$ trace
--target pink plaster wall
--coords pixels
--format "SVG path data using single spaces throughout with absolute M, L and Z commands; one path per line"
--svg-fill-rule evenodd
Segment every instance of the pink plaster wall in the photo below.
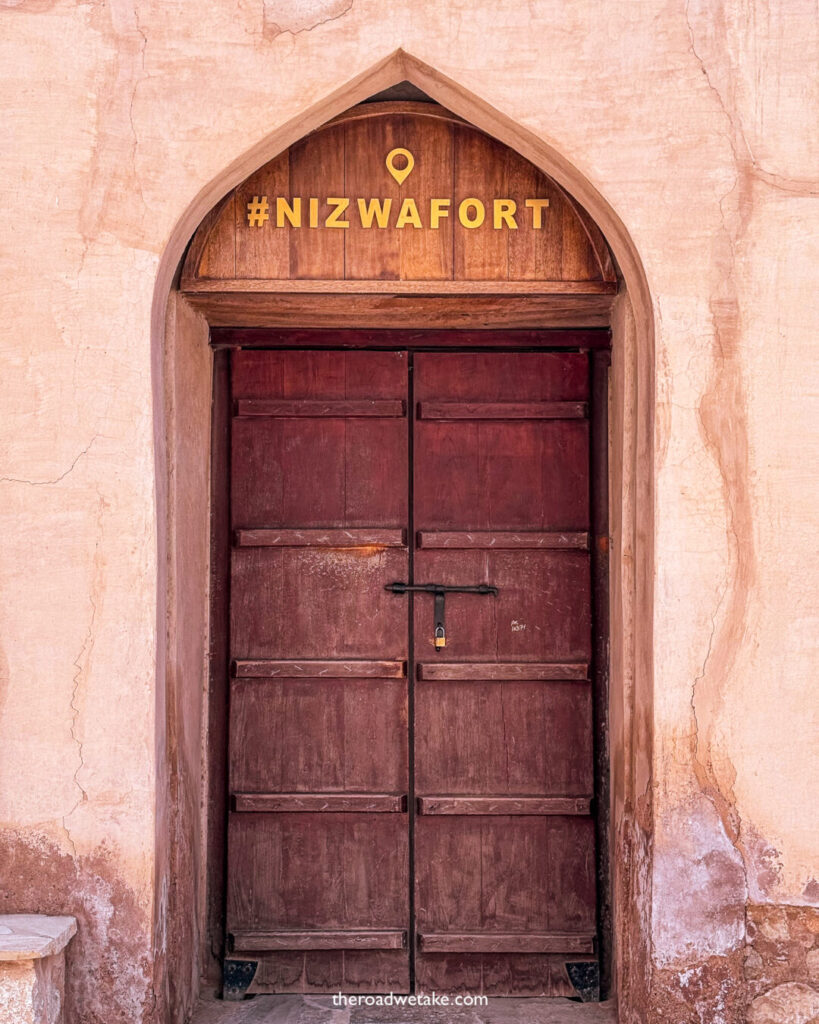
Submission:
M 0 424 L 1 577 L 6 598 L 0 607 L 0 902 L 9 909 L 76 913 L 81 926 L 68 967 L 68 995 L 77 1021 L 160 1020 L 168 1005 L 184 1009 L 188 988 L 167 985 L 165 907 L 196 902 L 196 884 L 179 897 L 170 854 L 179 828 L 195 852 L 199 759 L 202 603 L 178 597 L 187 564 L 202 566 L 201 532 L 178 544 L 180 523 L 203 524 L 204 507 L 179 501 L 205 479 L 208 450 L 190 447 L 206 421 L 207 353 L 197 348 L 158 349 L 175 261 L 200 216 L 241 173 L 333 112 L 398 78 L 410 77 L 452 106 L 478 96 L 485 116 L 532 153 L 560 154 L 589 188 L 582 200 L 596 214 L 620 258 L 637 252 L 650 290 L 655 350 L 618 369 L 623 474 L 635 487 L 614 511 L 620 627 L 643 642 L 614 637 L 622 747 L 614 753 L 624 807 L 622 848 L 634 852 L 635 870 L 619 904 L 652 952 L 643 977 L 623 984 L 627 1014 L 720 1022 L 776 1012 L 810 976 L 785 978 L 765 966 L 809 927 L 819 897 L 816 816 L 806 812 L 817 767 L 815 542 L 817 436 L 812 377 L 817 321 L 817 16 L 811 0 L 646 0 L 625 4 L 534 2 L 327 0 L 218 0 L 204 4 L 0 0 L 0 149 L 3 415 Z M 170 413 L 181 396 L 193 418 L 180 424 Z M 401 50 L 422 63 L 391 58 Z

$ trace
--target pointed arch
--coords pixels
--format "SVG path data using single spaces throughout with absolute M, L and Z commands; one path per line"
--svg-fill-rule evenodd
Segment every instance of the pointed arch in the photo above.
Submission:
M 208 900 L 197 816 L 202 800 L 202 765 L 195 756 L 207 731 L 200 678 L 189 678 L 207 658 L 207 624 L 191 614 L 190 602 L 208 590 L 208 558 L 200 546 L 191 554 L 192 536 L 208 526 L 208 445 L 201 429 L 209 422 L 212 366 L 207 346 L 208 322 L 181 297 L 178 287 L 183 260 L 197 229 L 217 221 L 222 200 L 255 170 L 304 137 L 368 97 L 407 80 L 451 112 L 519 154 L 554 181 L 567 196 L 594 245 L 605 239 L 620 287 L 610 314 L 613 341 L 609 447 L 611 567 L 611 707 L 610 716 L 612 840 L 616 989 L 622 1001 L 638 1003 L 648 975 L 648 933 L 643 924 L 650 910 L 652 713 L 654 336 L 652 304 L 647 280 L 636 246 L 612 205 L 568 155 L 417 58 L 399 49 L 252 145 L 203 188 L 180 215 L 160 259 L 154 291 L 151 326 L 157 508 L 159 544 L 157 706 L 157 893 L 171 892 L 170 904 L 156 900 L 156 943 L 168 951 L 157 959 L 157 987 L 174 1006 L 189 1006 L 195 998 L 201 963 L 206 966 Z

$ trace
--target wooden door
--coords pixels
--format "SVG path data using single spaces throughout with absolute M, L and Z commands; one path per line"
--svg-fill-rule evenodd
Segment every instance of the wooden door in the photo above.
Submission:
M 227 927 L 232 957 L 256 961 L 256 991 L 369 992 L 425 990 L 554 995 L 573 994 L 564 964 L 594 958 L 595 906 L 592 745 L 589 519 L 588 359 L 583 353 L 238 351 L 232 363 L 231 512 L 233 531 L 230 632 L 229 790 Z M 435 650 L 432 594 L 393 594 L 384 588 L 393 581 L 496 586 L 499 594 L 451 594 L 445 597 L 446 647 Z
M 228 927 L 235 956 L 259 961 L 255 988 L 270 991 L 398 991 L 408 989 L 409 888 L 407 679 L 408 629 L 406 609 L 383 589 L 386 583 L 407 575 L 407 357 L 406 353 L 238 352 L 234 354 L 231 490 L 233 536 L 230 637 L 232 660 L 229 725 L 230 816 L 228 834 Z
M 565 961 L 593 954 L 595 926 L 595 856 L 590 801 L 593 789 L 592 710 L 588 671 L 591 653 L 589 528 L 588 365 L 586 354 L 484 353 L 415 355 L 414 529 L 418 547 L 414 559 L 415 579 L 450 584 L 490 584 L 498 587 L 498 597 L 452 594 L 446 598 L 446 647 L 436 653 L 431 636 L 431 599 L 415 596 L 414 636 L 415 688 L 415 921 L 418 937 L 416 977 L 419 988 L 522 995 L 574 994 L 566 975 Z

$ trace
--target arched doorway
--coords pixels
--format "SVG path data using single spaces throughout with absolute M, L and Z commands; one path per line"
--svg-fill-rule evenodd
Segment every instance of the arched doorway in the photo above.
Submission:
M 253 348 L 254 352 L 231 357 L 240 364 L 236 373 L 248 380 L 300 373 L 313 380 L 341 373 L 346 379 L 360 373 L 362 382 L 379 373 L 372 368 L 350 369 L 347 352 L 365 353 L 389 350 L 405 353 L 415 369 L 423 369 L 421 353 L 453 347 L 449 355 L 483 359 L 482 377 L 489 382 L 489 393 L 463 396 L 467 405 L 509 402 L 522 395 L 513 390 L 507 394 L 497 391 L 498 367 L 524 355 L 542 358 L 544 367 L 557 364 L 552 357 L 579 356 L 586 360 L 586 383 L 596 389 L 598 403 L 606 391 L 603 353 L 607 348 L 607 330 L 614 319 L 616 330 L 629 331 L 627 314 L 617 308 L 617 283 L 607 246 L 591 219 L 559 186 L 518 155 L 435 105 L 359 107 L 264 166 L 233 192 L 208 217 L 191 243 L 180 287 L 186 301 L 206 317 L 212 342 L 222 351 Z M 292 988 L 320 991 L 325 984 L 334 990 L 353 983 L 343 975 L 339 986 L 336 968 L 330 965 L 324 979 L 319 978 L 338 942 L 349 942 L 346 951 L 361 952 L 355 944 L 372 939 L 360 934 L 366 931 L 391 932 L 384 938 L 394 946 L 374 949 L 358 958 L 363 965 L 406 956 L 407 972 L 411 955 L 416 959 L 415 967 L 460 959 L 463 975 L 452 979 L 440 974 L 418 981 L 431 987 L 444 988 L 449 984 L 472 987 L 475 963 L 482 977 L 491 974 L 490 960 L 501 980 L 493 991 L 508 991 L 509 977 L 523 978 L 518 991 L 555 994 L 572 990 L 563 966 L 569 962 L 594 963 L 610 944 L 606 932 L 611 917 L 606 906 L 610 833 L 607 814 L 608 714 L 605 701 L 587 712 L 590 745 L 596 722 L 599 759 L 591 792 L 588 785 L 582 794 L 528 789 L 531 779 L 504 792 L 473 791 L 420 793 L 409 774 L 403 794 L 400 784 L 387 793 L 363 792 L 352 793 L 322 785 L 314 778 L 302 794 L 291 784 L 275 793 L 267 783 L 253 795 L 268 798 L 266 809 L 233 810 L 237 821 L 250 820 L 239 816 L 299 814 L 301 822 L 322 811 L 292 807 L 292 799 L 304 799 L 304 794 L 323 799 L 331 792 L 346 798 L 382 796 L 406 800 L 407 811 L 397 808 L 391 813 L 416 818 L 416 826 L 408 825 L 407 870 L 407 905 L 420 897 L 408 877 L 418 865 L 409 851 L 425 799 L 428 813 L 434 798 L 446 797 L 462 803 L 439 814 L 447 824 L 470 817 L 469 825 L 488 818 L 486 804 L 465 810 L 466 799 L 519 801 L 515 814 L 493 812 L 496 821 L 509 825 L 518 817 L 528 825 L 537 820 L 568 818 L 566 807 L 548 806 L 542 802 L 570 796 L 586 801 L 581 818 L 591 810 L 588 799 L 595 796 L 603 831 L 597 836 L 598 878 L 603 879 L 602 900 L 586 918 L 584 939 L 574 936 L 575 950 L 554 950 L 555 937 L 562 929 L 548 929 L 545 916 L 538 926 L 528 929 L 491 929 L 488 937 L 463 924 L 457 932 L 436 927 L 424 934 L 411 921 L 407 927 L 374 928 L 359 920 L 322 928 L 317 918 L 282 927 L 256 928 L 259 908 L 252 908 L 246 922 L 234 921 L 232 960 L 254 959 L 242 952 L 241 943 L 256 944 L 257 962 L 272 964 L 267 973 L 254 967 L 256 990 Z M 605 575 L 605 546 L 595 544 L 594 536 L 605 537 L 606 485 L 599 472 L 606 461 L 606 425 L 597 420 L 598 441 L 585 451 L 590 482 L 596 472 L 599 486 L 595 494 L 597 525 L 588 520 L 587 529 L 567 530 L 568 519 L 557 528 L 534 530 L 532 521 L 505 524 L 528 533 L 541 533 L 540 543 L 552 543 L 545 535 L 589 532 L 586 554 L 581 554 L 584 542 L 559 554 L 548 548 L 538 555 L 554 559 L 578 557 L 597 562 L 597 581 Z M 221 746 L 218 706 L 229 686 L 237 687 L 246 667 L 241 662 L 299 662 L 297 657 L 253 657 L 254 651 L 232 652 L 228 646 L 214 653 L 225 683 L 220 694 L 218 683 L 209 718 L 209 748 Z M 430 161 L 418 159 L 421 152 L 439 152 L 449 145 L 450 163 L 439 159 L 428 178 L 410 195 L 413 174 L 400 184 L 387 175 L 385 160 L 394 149 L 407 149 L 416 162 L 415 174 L 425 165 L 429 175 Z M 230 356 L 216 354 L 217 406 L 228 416 L 232 402 L 308 401 L 309 393 L 242 395 L 230 392 L 227 381 Z M 407 769 L 409 764 L 417 696 L 409 692 L 423 682 L 425 663 L 408 646 L 406 658 L 379 656 L 380 662 L 408 661 L 400 682 L 406 689 L 406 714 L 408 718 Z M 595 685 L 599 694 L 603 681 L 591 681 L 605 660 L 608 638 L 600 629 L 605 587 L 598 590 L 596 611 L 590 582 L 588 597 L 589 616 L 594 615 L 598 632 L 589 632 L 588 691 Z M 226 866 L 219 863 L 219 835 L 208 851 L 211 872 L 210 927 L 215 935 L 224 925 L 214 878 L 230 876 L 230 852 Z M 230 537 L 230 525 L 240 530 L 326 529 L 337 524 L 325 521 L 313 526 L 294 522 L 222 523 L 222 537 Z M 408 556 L 421 561 L 423 541 L 409 519 L 405 525 L 369 523 L 352 527 L 353 531 L 371 528 L 406 530 Z M 519 683 L 507 678 L 455 680 L 473 686 L 479 703 L 494 688 L 496 692 Z M 228 809 L 220 803 L 219 788 L 228 766 L 211 765 L 211 810 L 224 821 Z M 383 810 L 365 810 L 351 805 L 331 808 L 326 814 L 347 815 L 347 823 L 357 814 L 373 814 L 373 821 L 393 816 Z M 535 402 L 561 401 L 580 406 L 593 400 L 590 391 L 551 399 L 539 393 Z M 327 350 L 322 370 L 306 369 L 305 354 L 310 349 Z M 418 405 L 406 392 L 398 398 L 368 395 L 364 401 L 404 402 L 409 412 Z M 563 686 L 569 680 L 526 680 L 530 692 Z M 522 656 L 524 663 L 542 667 L 556 660 L 534 650 Z M 470 522 L 453 522 L 469 529 L 431 529 L 420 533 L 463 533 L 477 530 Z M 474 650 L 462 655 L 462 665 L 488 660 L 486 655 Z M 373 991 L 373 973 L 359 973 L 360 990 Z M 408 430 L 407 447 L 422 451 L 419 440 L 408 426 L 411 417 L 403 422 Z M 222 793 L 237 807 L 236 796 L 250 795 L 244 779 L 241 789 Z M 335 349 L 345 370 L 327 369 L 326 361 Z M 282 948 L 281 942 L 321 942 L 317 947 Z M 553 429 L 561 417 L 544 415 L 539 427 Z M 448 200 L 448 205 L 437 204 L 438 225 L 432 228 L 433 200 Z M 308 548 L 312 545 L 265 544 L 258 548 Z M 338 545 L 319 544 L 338 562 Z M 403 974 L 388 977 L 389 987 L 401 988 Z M 297 362 L 284 368 L 281 358 L 287 350 Z M 521 422 L 538 422 L 542 408 L 535 417 L 531 408 Z M 531 371 L 517 373 L 517 384 L 533 379 Z M 482 178 L 455 180 L 460 173 L 478 172 Z M 551 371 L 537 369 L 533 376 L 543 383 Z M 508 656 L 505 661 L 495 655 L 494 665 L 518 665 Z M 457 687 L 439 682 L 439 697 Z M 331 215 L 350 226 L 326 224 Z M 539 964 L 527 978 L 525 970 L 539 957 Z M 452 396 L 432 395 L 432 401 L 451 401 Z M 456 624 L 460 614 L 453 600 L 450 605 Z M 270 650 L 266 654 L 300 654 L 296 648 L 289 652 Z M 541 800 L 539 806 L 519 804 L 521 800 Z M 304 937 L 305 932 L 336 933 L 331 935 Z M 618 728 L 622 723 L 619 709 L 612 716 Z M 416 614 L 412 626 L 420 636 L 421 627 Z M 230 722 L 230 710 L 224 712 L 222 729 Z M 430 134 L 439 141 L 428 147 L 425 137 Z M 343 139 L 343 158 L 339 166 L 339 139 Z M 496 533 L 511 533 L 488 521 Z M 518 901 L 525 888 L 521 886 L 511 898 Z M 257 474 L 257 464 L 248 471 L 249 481 Z M 362 541 L 352 546 L 357 551 L 370 545 Z M 356 971 L 355 956 L 344 955 Z M 465 367 L 459 364 L 454 376 L 462 375 Z M 236 535 L 237 547 L 244 547 L 244 539 Z M 331 177 L 318 187 L 322 173 Z M 414 199 L 414 207 L 404 205 L 407 197 Z M 350 200 L 348 207 L 340 210 L 342 199 Z M 461 210 L 464 200 L 478 200 Z M 338 400 L 319 394 L 321 402 Z M 387 221 L 384 228 L 378 227 L 379 216 Z M 246 218 L 256 210 L 255 224 Z M 304 656 L 300 661 L 317 661 L 321 659 Z M 508 812 L 513 809 L 509 802 L 500 809 Z M 513 619 L 517 626 L 528 625 L 521 619 Z M 251 680 L 275 677 L 248 675 Z M 512 920 L 508 908 L 500 916 Z M 259 750 L 250 755 L 259 764 Z M 351 524 L 340 522 L 337 527 L 347 529 Z M 408 572 L 395 574 L 408 581 Z M 583 663 L 574 650 L 574 663 Z M 538 760 L 531 747 L 528 758 Z M 383 445 L 373 442 L 383 456 Z M 226 603 L 221 614 L 227 615 L 229 607 Z M 232 668 L 234 683 L 227 682 Z M 591 518 L 594 503 L 586 509 Z M 282 805 L 274 809 L 270 799 Z M 587 923 L 593 920 L 593 936 Z M 406 166 L 398 159 L 396 169 Z M 426 933 L 427 952 L 422 951 Z M 218 821 L 209 824 L 218 831 Z M 272 947 L 259 951 L 260 944 Z M 619 828 L 626 822 L 621 814 Z M 266 211 L 261 199 L 267 197 Z

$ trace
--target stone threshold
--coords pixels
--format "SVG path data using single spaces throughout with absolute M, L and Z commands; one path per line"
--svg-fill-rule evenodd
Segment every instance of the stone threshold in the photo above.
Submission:
M 240 1002 L 225 1002 L 212 997 L 201 997 L 190 1024 L 618 1024 L 615 1002 L 585 1004 L 565 999 L 517 998 L 492 998 L 484 1007 L 369 1008 L 365 1007 L 345 1008 L 333 1007 L 331 996 L 259 995 Z

